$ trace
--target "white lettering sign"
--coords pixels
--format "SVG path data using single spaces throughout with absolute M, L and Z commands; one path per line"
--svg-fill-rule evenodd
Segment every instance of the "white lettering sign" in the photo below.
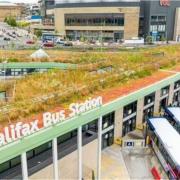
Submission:
M 69 117 L 71 118 L 85 112 L 90 110 L 101 106 L 102 104 L 102 97 L 98 96 L 100 97 L 94 98 L 90 98 L 83 103 L 74 103 L 70 104 L 69 109 L 70 112 L 67 118 L 65 110 L 61 110 L 58 112 L 49 112 L 43 113 L 42 118 L 42 127 L 39 127 L 40 120 L 38 120 L 38 119 L 28 123 L 19 122 L 14 125 L 11 125 L 3 129 L 3 132 L 0 133 L 0 146 L 2 146 L 24 137 L 32 134 L 38 131 L 43 128 L 47 128 L 48 127 L 62 122 L 68 118 Z

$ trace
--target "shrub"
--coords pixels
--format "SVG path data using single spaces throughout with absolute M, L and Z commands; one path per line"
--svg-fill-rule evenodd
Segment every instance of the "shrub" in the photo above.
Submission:
M 39 39 L 42 35 L 42 30 L 38 29 L 37 31 L 36 29 L 34 33 Z
M 13 27 L 16 27 L 17 25 L 16 19 L 14 17 L 10 16 L 8 17 L 6 17 L 4 21 L 5 22 L 9 25 Z

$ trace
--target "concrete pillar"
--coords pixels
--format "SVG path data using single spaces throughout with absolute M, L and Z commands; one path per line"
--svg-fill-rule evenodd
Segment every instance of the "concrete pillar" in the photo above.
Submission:
M 101 157 L 102 143 L 102 118 L 101 116 L 98 120 L 98 143 L 97 158 L 97 180 L 100 180 L 101 178 Z
M 155 93 L 155 99 L 154 108 L 154 112 L 155 116 L 157 114 L 159 114 L 160 98 L 161 94 L 161 88 L 159 91 L 158 89 Z
M 26 152 L 25 152 L 21 154 L 21 161 L 22 175 L 22 179 L 24 180 L 28 180 L 28 173 L 27 160 Z
M 171 85 L 170 83 L 169 94 L 168 105 L 173 103 L 174 89 L 174 83 L 172 83 Z
M 58 165 L 58 151 L 57 142 L 57 138 L 55 138 L 52 140 L 52 144 L 53 158 L 53 170 L 54 180 L 58 180 L 59 179 L 59 175 L 58 168 L 59 170 Z
M 81 125 L 78 129 L 78 179 L 81 180 L 82 180 L 82 127 Z
M 123 119 L 123 108 L 121 108 L 115 111 L 115 119 L 114 134 L 114 139 L 116 142 L 116 139 L 122 137 L 122 133 Z
M 143 122 L 143 115 L 144 101 L 144 97 L 140 99 L 138 99 L 137 104 L 137 111 L 136 124 L 136 128 L 139 124 L 140 126 Z

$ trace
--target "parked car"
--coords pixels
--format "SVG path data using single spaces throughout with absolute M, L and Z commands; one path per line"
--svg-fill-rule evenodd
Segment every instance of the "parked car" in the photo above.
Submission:
M 36 43 L 32 40 L 28 40 L 27 39 L 26 44 L 33 44 Z
M 69 41 L 66 41 L 64 44 L 64 46 L 73 46 L 73 43 Z
M 10 38 L 6 37 L 4 37 L 4 41 L 10 41 Z
M 42 47 L 54 47 L 54 43 L 52 42 L 44 42 L 42 45 Z
M 64 39 L 57 39 L 56 44 L 60 45 L 64 45 L 65 43 Z

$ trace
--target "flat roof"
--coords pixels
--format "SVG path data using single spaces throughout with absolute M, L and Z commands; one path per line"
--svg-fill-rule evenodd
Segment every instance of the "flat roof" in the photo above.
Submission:
M 180 136 L 177 132 L 167 120 L 168 119 L 162 118 L 150 118 L 149 120 L 150 124 L 154 127 L 154 131 L 155 133 L 160 139 L 164 146 L 164 147 L 169 154 L 173 161 L 175 162 L 176 166 L 180 167 Z
M 159 88 L 167 86 L 167 83 L 168 79 L 175 78 L 179 76 L 175 74 L 174 73 L 162 71 L 158 71 L 158 72 L 153 73 L 153 75 L 149 76 L 139 79 L 136 80 L 136 83 L 134 83 L 134 80 L 130 80 L 128 83 L 118 87 L 111 87 L 107 89 L 97 91 L 90 95 L 88 96 L 94 97 L 101 96 L 103 99 L 103 104 L 108 104 L 112 102 L 112 101 L 116 101 L 117 99 L 127 97 L 127 99 L 130 95 L 135 93 L 141 91 L 145 90 L 145 93 L 141 93 L 140 96 L 142 97 L 146 95 L 148 95 L 156 91 L 156 89 L 151 87 L 158 85 L 157 87 Z M 26 122 L 29 122 L 33 120 L 31 119 L 40 119 L 42 120 L 43 119 L 38 117 L 41 117 L 43 112 L 39 113 L 36 114 L 38 115 L 34 115 L 26 118 L 24 118 L 20 121 Z M 57 112 L 62 109 L 66 109 L 63 104 L 59 104 L 59 106 L 57 106 L 54 108 L 49 109 L 50 112 Z M 0 126 L 0 130 L 2 130 L 5 126 L 9 125 L 9 121 L 5 121 L 7 122 L 1 122 Z M 127 102 L 126 100 L 126 104 L 133 102 L 132 99 L 133 98 L 129 98 Z M 135 100 L 137 100 L 138 97 L 135 97 Z M 77 100 L 80 102 L 81 102 L 81 100 Z M 147 92 L 146 89 L 149 89 Z M 161 86 L 159 85 L 162 84 Z
M 140 0 L 106 0 L 102 1 L 98 0 L 86 0 L 82 1 L 78 0 L 74 1 L 67 1 L 63 0 L 65 1 L 60 1 L 56 2 L 55 8 L 71 8 L 88 7 L 140 7 Z
M 9 7 L 16 6 L 14 7 L 19 6 L 17 4 L 6 1 L 2 1 L 4 2 L 0 2 L 0 7 L 3 6 L 3 7 L 6 6 L 11 6 Z
M 178 123 L 180 123 L 180 107 L 166 107 L 165 109 L 166 113 L 167 113 Z

